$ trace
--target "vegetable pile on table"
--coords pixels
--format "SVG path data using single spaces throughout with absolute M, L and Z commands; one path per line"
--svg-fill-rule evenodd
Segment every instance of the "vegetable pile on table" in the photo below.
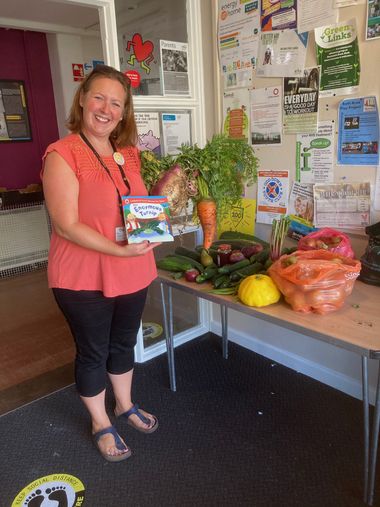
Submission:
M 352 292 L 355 280 L 359 275 L 361 267 L 360 261 L 354 259 L 349 239 L 336 230 L 321 230 L 317 239 L 325 244 L 311 244 L 317 238 L 305 236 L 296 247 L 288 248 L 282 247 L 288 224 L 285 218 L 273 224 L 270 244 L 254 236 L 235 233 L 231 231 L 223 233 L 218 240 L 213 242 L 208 251 L 201 245 L 192 250 L 178 246 L 173 254 L 157 261 L 157 268 L 170 271 L 174 278 L 183 278 L 187 281 L 199 284 L 207 282 L 207 291 L 215 294 L 237 296 L 240 302 L 249 306 L 259 307 L 275 303 L 279 300 L 281 293 L 293 310 L 300 312 L 311 312 L 323 315 L 342 307 L 347 296 Z M 341 246 L 349 256 L 335 252 Z M 307 246 L 305 250 L 300 248 L 300 243 Z
M 201 245 L 192 250 L 181 246 L 176 247 L 174 253 L 170 254 L 156 262 L 158 268 L 170 272 L 174 279 L 184 278 L 188 282 L 200 284 L 207 282 L 211 284 L 209 292 L 222 295 L 237 295 L 241 281 L 258 274 L 265 275 L 271 263 L 269 244 L 251 235 L 251 240 L 233 236 L 234 237 L 224 237 L 212 243 L 211 247 L 207 250 Z M 228 262 L 221 262 L 220 252 L 231 251 L 228 255 Z

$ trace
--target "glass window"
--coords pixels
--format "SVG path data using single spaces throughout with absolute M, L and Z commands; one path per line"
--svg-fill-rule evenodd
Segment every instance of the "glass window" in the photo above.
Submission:
M 156 344 L 164 340 L 164 327 L 162 309 L 161 288 L 159 283 L 156 281 L 150 286 L 142 319 L 143 323 L 143 339 L 144 349 Z M 173 305 L 173 329 L 174 335 L 187 331 L 200 324 L 199 303 L 197 297 L 179 290 L 173 289 L 172 299 Z M 162 258 L 174 252 L 176 246 L 183 246 L 194 250 L 197 243 L 197 232 L 192 232 L 175 237 L 175 242 L 163 244 L 155 249 L 155 256 L 157 260 Z
M 144 0 L 144 2 L 135 2 L 131 0 L 115 0 L 115 4 L 120 68 L 123 72 L 127 72 L 134 86 L 134 95 L 189 95 L 187 58 L 188 58 L 187 48 L 188 36 L 187 31 L 186 0 Z

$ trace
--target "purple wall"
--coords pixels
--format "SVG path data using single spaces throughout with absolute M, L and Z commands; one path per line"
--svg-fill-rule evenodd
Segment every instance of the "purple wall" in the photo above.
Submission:
M 0 28 L 0 79 L 24 80 L 25 84 L 28 109 L 32 135 L 32 141 L 18 142 L 0 142 L 0 187 L 5 187 L 9 190 L 23 188 L 29 184 L 40 183 L 41 158 L 48 144 L 54 141 L 59 137 L 47 44 L 45 34 L 36 32 Z

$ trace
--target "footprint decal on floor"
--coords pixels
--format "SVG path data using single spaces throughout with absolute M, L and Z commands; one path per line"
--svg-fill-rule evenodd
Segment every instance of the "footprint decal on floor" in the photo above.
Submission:
M 57 487 L 47 488 L 44 493 L 41 489 L 38 489 L 25 500 L 25 506 L 30 507 L 68 507 L 68 500 L 64 485 Z
M 35 479 L 26 486 L 17 494 L 12 503 L 11 507 L 84 507 L 85 499 L 85 487 L 82 481 L 75 476 L 64 473 L 55 473 Z

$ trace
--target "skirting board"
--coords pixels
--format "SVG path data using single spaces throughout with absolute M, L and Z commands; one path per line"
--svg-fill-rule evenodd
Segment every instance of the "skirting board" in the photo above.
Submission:
M 245 333 L 238 332 L 235 328 L 228 327 L 228 340 L 292 369 L 332 387 L 358 399 L 362 400 L 362 390 L 361 381 L 337 371 L 325 367 L 319 363 L 314 362 L 290 352 L 273 346 Z M 213 319 L 210 323 L 210 331 L 221 336 L 221 324 Z M 376 387 L 369 385 L 369 400 L 373 406 L 375 402 Z M 360 355 L 357 361 L 361 361 Z

